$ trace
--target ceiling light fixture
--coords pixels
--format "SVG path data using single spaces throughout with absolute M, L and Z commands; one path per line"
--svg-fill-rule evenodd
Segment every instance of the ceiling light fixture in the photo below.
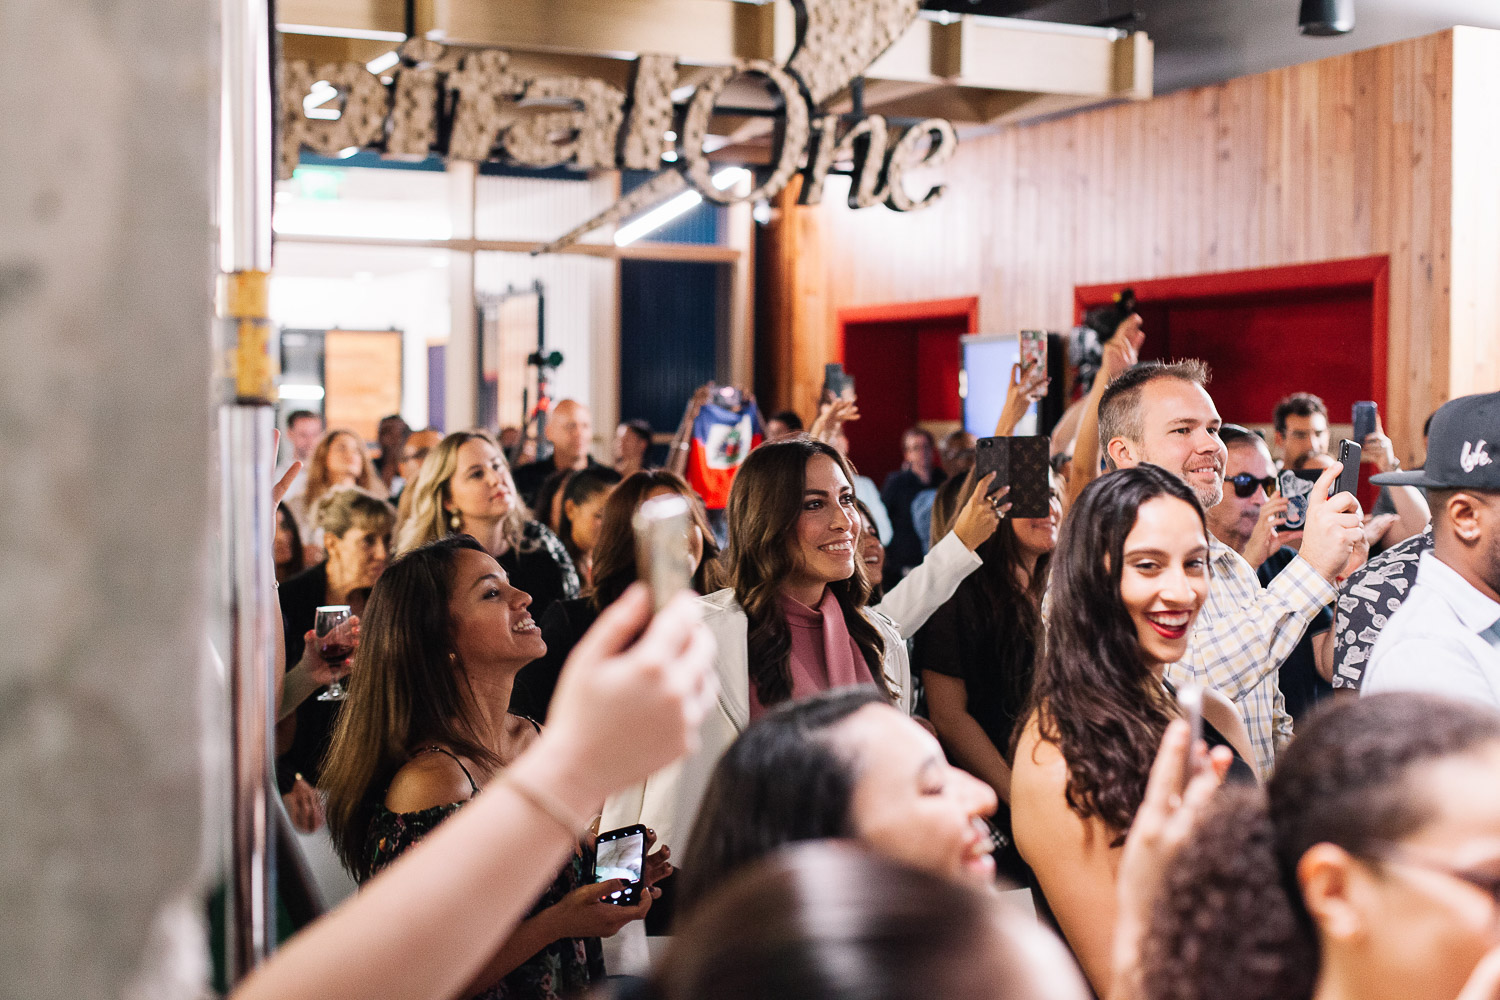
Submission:
M 687 191 L 652 209 L 623 226 L 615 234 L 614 241 L 617 246 L 625 246 L 661 228 L 701 204 L 704 199 L 698 191 Z M 749 170 L 743 167 L 729 167 L 714 174 L 712 180 L 715 188 L 722 191 L 734 186 L 749 176 Z
M 1353 30 L 1355 23 L 1353 0 L 1302 0 L 1299 15 L 1299 29 L 1302 34 L 1312 36 L 1331 36 L 1345 34 Z

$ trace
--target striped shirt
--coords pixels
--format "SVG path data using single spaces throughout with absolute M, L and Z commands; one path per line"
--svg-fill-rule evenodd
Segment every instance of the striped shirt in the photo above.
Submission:
M 1335 599 L 1338 590 L 1299 555 L 1264 589 L 1253 569 L 1236 551 L 1209 535 L 1211 580 L 1208 598 L 1198 618 L 1189 648 L 1181 661 L 1166 665 L 1165 677 L 1177 687 L 1192 681 L 1218 690 L 1236 704 L 1245 720 L 1261 779 L 1270 776 L 1277 750 L 1292 737 L 1292 726 L 1278 682 L 1278 672 L 1316 614 Z

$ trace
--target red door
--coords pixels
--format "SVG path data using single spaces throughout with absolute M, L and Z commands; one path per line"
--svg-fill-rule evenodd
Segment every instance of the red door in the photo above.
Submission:
M 918 424 L 958 424 L 962 418 L 958 383 L 961 360 L 960 337 L 975 331 L 977 299 L 958 299 L 843 310 L 839 313 L 845 370 L 855 377 L 862 419 L 846 428 L 850 443 L 850 458 L 860 472 L 879 484 L 902 464 L 901 447 L 903 431 Z

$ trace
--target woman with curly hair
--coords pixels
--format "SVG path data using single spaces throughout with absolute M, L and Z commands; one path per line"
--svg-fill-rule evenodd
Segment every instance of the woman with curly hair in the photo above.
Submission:
M 1143 797 L 1156 750 L 1169 723 L 1179 714 L 1176 699 L 1162 678 L 1165 666 L 1182 658 L 1209 587 L 1208 542 L 1203 510 L 1182 480 L 1153 465 L 1104 475 L 1082 492 L 1063 527 L 1050 565 L 1051 587 L 1045 645 L 1016 737 L 1011 780 L 1012 825 L 1020 854 L 1034 872 L 1039 908 L 1050 912 L 1096 990 L 1104 995 L 1110 980 L 1111 943 L 1115 927 L 1115 880 L 1120 848 Z M 1253 782 L 1248 734 L 1233 704 L 1215 691 L 1204 696 L 1204 731 L 1210 745 L 1229 745 L 1238 758 L 1231 774 Z
M 1487 974 L 1475 971 L 1485 956 L 1491 987 L 1462 995 L 1493 997 L 1494 968 L 1500 959 L 1500 717 L 1487 707 L 1421 694 L 1383 694 L 1338 704 L 1313 717 L 1281 756 L 1265 791 L 1245 787 L 1223 791 L 1170 864 L 1144 944 L 1141 968 L 1142 996 L 1152 1000 L 1452 1000 Z
M 554 601 L 578 597 L 580 589 L 578 574 L 562 542 L 548 527 L 536 521 L 522 501 L 499 446 L 483 431 L 452 432 L 427 454 L 415 482 L 408 487 L 412 506 L 398 530 L 397 554 L 408 552 L 450 534 L 466 534 L 476 539 L 501 565 L 513 585 L 531 596 L 533 614 L 540 617 Z

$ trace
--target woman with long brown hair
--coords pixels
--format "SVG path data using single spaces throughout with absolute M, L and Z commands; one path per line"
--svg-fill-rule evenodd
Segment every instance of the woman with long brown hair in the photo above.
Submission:
M 317 504 L 326 494 L 335 488 L 355 486 L 383 499 L 388 493 L 360 437 L 352 431 L 338 428 L 326 432 L 315 447 L 300 490 L 286 497 L 284 501 L 296 520 L 307 554 L 306 563 L 310 565 L 322 559 L 322 532 L 316 522 Z
M 518 677 L 513 700 L 518 712 L 543 723 L 560 671 L 570 652 L 604 609 L 620 597 L 637 578 L 637 553 L 633 517 L 644 501 L 674 494 L 687 500 L 693 521 L 688 544 L 694 563 L 693 588 L 700 596 L 718 589 L 721 573 L 718 563 L 719 550 L 700 498 L 680 476 L 665 470 L 649 470 L 633 474 L 614 488 L 605 504 L 593 555 L 593 582 L 585 596 L 555 602 L 539 618 L 548 653 L 525 668 Z
M 751 453 L 733 481 L 727 509 L 730 540 L 727 561 L 727 588 L 703 599 L 705 622 L 717 641 L 716 669 L 720 682 L 719 710 L 704 723 L 699 751 L 647 781 L 641 788 L 611 798 L 603 823 L 611 827 L 640 822 L 655 828 L 666 841 L 685 842 L 715 763 L 740 732 L 770 708 L 791 699 L 839 687 L 870 684 L 891 704 L 910 714 L 914 701 L 907 649 L 897 624 L 866 606 L 872 589 L 855 555 L 860 528 L 848 461 L 829 445 L 803 436 L 765 444 Z
M 515 673 L 546 650 L 528 610 L 530 598 L 511 584 L 500 566 L 474 538 L 459 534 L 413 550 L 393 563 L 375 586 L 367 606 L 348 699 L 339 720 L 323 771 L 330 830 L 343 865 L 361 882 L 371 878 L 503 775 L 507 767 L 540 737 L 539 726 L 508 711 Z M 645 916 L 655 892 L 646 892 L 637 906 L 614 906 L 603 897 L 620 884 L 593 884 L 587 849 L 574 855 L 526 918 L 464 992 L 465 996 L 546 1000 L 580 991 L 602 972 L 598 940 Z M 671 871 L 659 853 L 649 860 L 643 876 L 648 886 Z M 530 790 L 546 805 L 548 789 Z
M 1051 914 L 1098 993 L 1106 995 L 1110 981 L 1119 849 L 1141 803 L 1156 752 L 1169 723 L 1180 714 L 1174 694 L 1163 681 L 1165 666 L 1184 656 L 1195 620 L 1208 594 L 1209 577 L 1207 530 L 1202 509 L 1192 491 L 1176 476 L 1149 464 L 1101 476 L 1081 493 L 1062 528 L 1050 569 L 1050 601 L 1045 644 L 1014 747 L 1010 802 L 1016 846 L 1034 874 L 1039 908 Z M 1204 733 L 1210 745 L 1228 745 L 1237 755 L 1231 776 L 1254 782 L 1248 734 L 1233 704 L 1215 691 L 1203 692 Z
M 581 590 L 578 574 L 562 542 L 551 530 L 534 519 L 519 494 L 504 456 L 493 438 L 482 430 L 449 433 L 426 457 L 414 483 L 408 487 L 412 505 L 398 530 L 397 553 L 404 553 L 451 534 L 465 534 L 476 539 L 500 564 L 515 585 L 532 597 L 534 613 L 540 615 L 556 600 L 576 598 Z

